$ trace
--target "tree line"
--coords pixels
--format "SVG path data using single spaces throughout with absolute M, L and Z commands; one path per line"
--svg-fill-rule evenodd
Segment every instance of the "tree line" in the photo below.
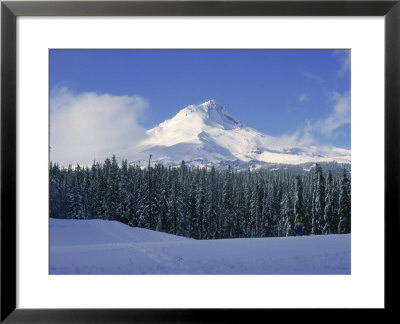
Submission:
M 166 167 L 161 164 L 150 165 L 150 160 L 146 168 L 128 164 L 126 160 L 119 164 L 114 156 L 103 163 L 94 162 L 91 167 L 71 166 L 67 168 L 61 167 L 56 163 L 50 162 L 49 215 L 54 218 L 115 220 L 134 227 L 139 227 L 199 239 L 243 238 L 262 237 L 291 236 L 297 217 L 303 222 L 305 235 L 351 233 L 351 186 L 350 175 L 347 169 L 343 167 L 340 173 L 325 172 L 319 163 L 307 174 L 297 174 L 281 171 L 236 171 L 229 167 L 225 170 L 220 170 L 213 167 L 189 168 L 183 160 L 179 167 Z

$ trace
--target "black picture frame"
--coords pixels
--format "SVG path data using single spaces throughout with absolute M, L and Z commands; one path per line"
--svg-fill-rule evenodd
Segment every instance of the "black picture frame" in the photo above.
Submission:
M 116 309 L 22 309 L 16 308 L 16 264 L 17 156 L 16 137 L 17 133 L 16 86 L 16 20 L 18 16 L 384 16 L 385 20 L 385 202 L 385 310 L 377 310 L 380 317 L 384 311 L 394 310 L 397 305 L 399 282 L 398 269 L 393 265 L 398 255 L 400 224 L 399 164 L 400 150 L 399 132 L 400 124 L 400 0 L 344 1 L 325 0 L 295 1 L 262 0 L 260 1 L 95 1 L 1 1 L 1 243 L 1 322 L 10 323 L 140 323 L 194 323 L 203 322 L 222 323 L 238 322 L 242 316 L 246 316 L 248 322 L 259 322 L 258 317 L 263 318 L 268 310 L 252 309 Z

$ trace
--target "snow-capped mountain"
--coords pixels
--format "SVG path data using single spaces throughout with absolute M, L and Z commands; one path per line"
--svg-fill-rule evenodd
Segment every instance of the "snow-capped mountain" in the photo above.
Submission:
M 307 146 L 286 139 L 282 137 L 275 137 L 265 134 L 245 125 L 229 114 L 227 110 L 213 100 L 197 105 L 191 105 L 181 110 L 172 118 L 147 131 L 147 137 L 135 149 L 134 160 L 143 162 L 148 159 L 151 153 L 153 161 L 160 162 L 166 165 L 178 165 L 182 160 L 191 165 L 202 165 L 213 164 L 251 165 L 257 167 L 270 163 L 291 164 L 301 164 L 311 162 L 327 162 L 350 163 L 350 151 L 345 149 L 335 147 Z

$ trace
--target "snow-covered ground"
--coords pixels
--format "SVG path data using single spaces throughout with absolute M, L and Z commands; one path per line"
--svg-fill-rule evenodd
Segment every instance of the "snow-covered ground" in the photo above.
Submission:
M 115 221 L 93 220 L 66 220 L 50 219 L 50 274 L 220 274 L 224 275 L 231 274 L 350 274 L 351 255 L 350 250 L 350 234 L 342 235 L 241 239 L 207 240 L 196 240 L 138 228 L 133 228 Z

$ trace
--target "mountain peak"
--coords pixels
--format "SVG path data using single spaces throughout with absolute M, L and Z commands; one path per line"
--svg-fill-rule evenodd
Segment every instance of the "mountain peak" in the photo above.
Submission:
M 213 99 L 211 99 L 199 105 L 200 106 L 202 106 L 212 108 L 223 107 Z
M 229 129 L 237 127 L 243 124 L 239 121 L 231 116 L 228 112 L 222 105 L 218 103 L 213 99 L 212 99 L 198 105 L 191 105 L 181 110 L 175 117 L 181 118 L 186 117 L 190 118 L 192 117 L 201 118 L 204 122 L 209 123 L 218 124 L 224 127 Z
M 218 103 L 213 99 L 207 101 L 197 105 L 190 105 L 183 109 L 185 112 L 185 110 L 193 112 L 198 111 L 203 111 L 207 112 L 210 110 L 224 110 L 223 106 Z

